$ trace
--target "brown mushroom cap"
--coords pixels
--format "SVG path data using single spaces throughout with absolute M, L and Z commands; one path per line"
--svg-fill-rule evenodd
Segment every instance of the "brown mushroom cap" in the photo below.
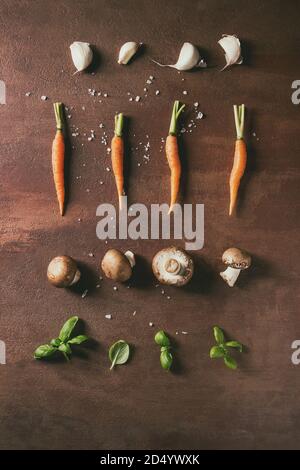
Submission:
M 188 283 L 193 275 L 194 269 L 194 264 L 192 259 L 186 251 L 177 247 L 169 247 L 158 252 L 154 257 L 152 263 L 152 269 L 155 276 L 162 284 L 178 286 L 179 287 Z
M 68 256 L 64 255 L 62 256 L 58 256 L 51 260 L 48 266 L 47 272 L 47 276 L 50 283 L 57 287 L 67 287 L 71 285 L 74 281 L 76 275 L 79 274 L 75 260 Z
M 101 263 L 101 267 L 105 275 L 109 278 L 114 280 L 118 282 L 125 282 L 131 277 L 132 273 L 132 268 L 130 263 L 127 257 L 120 251 L 116 249 L 109 249 L 106 253 Z
M 241 250 L 237 248 L 229 248 L 223 253 L 222 260 L 224 264 L 233 268 L 243 270 L 249 268 L 251 264 L 251 258 L 250 254 L 243 250 Z

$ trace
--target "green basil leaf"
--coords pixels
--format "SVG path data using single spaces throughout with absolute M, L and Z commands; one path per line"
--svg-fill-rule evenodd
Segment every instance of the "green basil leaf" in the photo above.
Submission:
M 61 340 L 58 338 L 54 338 L 56 339 L 52 339 L 50 342 L 50 346 L 51 344 L 52 346 L 57 347 L 61 344 Z
M 160 355 L 160 359 L 161 367 L 166 370 L 170 370 L 173 360 L 172 354 L 167 350 L 163 351 L 162 351 Z
M 74 317 L 69 318 L 63 326 L 61 330 L 59 335 L 59 339 L 63 342 L 64 342 L 68 341 L 75 326 L 78 320 L 78 317 L 76 316 L 72 316 Z
M 161 352 L 168 351 L 171 349 L 171 346 L 162 346 L 160 350 Z
M 237 364 L 235 360 L 231 357 L 227 355 L 227 356 L 224 357 L 224 362 L 227 367 L 231 369 L 235 369 L 234 370 L 237 368 Z
M 68 344 L 74 344 L 78 345 L 85 341 L 89 339 L 86 335 L 79 335 L 75 337 L 68 341 Z
M 210 351 L 210 358 L 217 358 L 224 357 L 226 353 L 225 354 L 224 348 L 223 348 L 220 346 L 213 346 Z
M 40 359 L 52 356 L 57 350 L 57 348 L 53 347 L 54 346 L 47 344 L 45 344 L 40 346 L 35 350 L 34 354 L 34 358 L 36 359 Z
M 241 351 L 242 353 L 243 347 L 243 346 L 240 342 L 236 341 L 229 341 L 225 343 L 226 346 L 238 349 L 240 353 Z
M 68 355 L 71 355 L 72 353 L 72 351 L 69 345 L 70 344 L 65 343 L 61 343 L 58 348 L 58 350 Z
M 168 337 L 164 331 L 163 330 L 159 330 L 155 335 L 154 339 L 157 345 L 164 347 L 168 347 L 170 345 L 170 341 Z
M 217 326 L 216 325 L 213 329 L 215 339 L 218 344 L 223 344 L 224 342 L 224 334 L 222 330 L 222 329 Z
M 126 363 L 129 357 L 130 351 L 129 345 L 123 340 L 119 340 L 110 347 L 109 352 L 109 358 L 112 363 L 111 368 L 110 366 L 111 371 L 115 365 L 118 365 Z

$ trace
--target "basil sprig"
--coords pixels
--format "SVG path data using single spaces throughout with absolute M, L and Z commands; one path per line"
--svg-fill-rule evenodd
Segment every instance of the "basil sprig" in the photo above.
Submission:
M 216 326 L 213 329 L 214 337 L 216 341 L 217 345 L 213 346 L 210 351 L 210 358 L 214 359 L 217 358 L 223 358 L 225 364 L 228 368 L 236 370 L 237 366 L 237 361 L 232 357 L 231 357 L 229 348 L 233 348 L 238 350 L 239 352 L 243 352 L 243 347 L 241 343 L 237 341 L 225 341 L 224 332 L 220 327 Z
M 70 345 L 72 344 L 78 345 L 87 340 L 89 338 L 84 335 L 77 336 L 70 339 L 72 333 L 78 321 L 78 316 L 73 316 L 66 321 L 61 330 L 57 338 L 51 340 L 49 344 L 45 344 L 40 346 L 35 350 L 34 355 L 34 359 L 41 359 L 49 357 L 53 355 L 58 352 L 62 353 L 66 360 L 70 360 L 72 353 Z
M 161 367 L 166 370 L 170 370 L 173 361 L 173 357 L 170 351 L 171 347 L 170 344 L 170 340 L 166 334 L 163 330 L 159 330 L 155 335 L 154 339 L 155 343 L 159 345 L 161 347 L 160 360 Z

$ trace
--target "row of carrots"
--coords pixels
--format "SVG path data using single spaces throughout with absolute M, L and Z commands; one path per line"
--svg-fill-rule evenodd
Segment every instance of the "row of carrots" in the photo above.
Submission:
M 237 135 L 235 145 L 233 165 L 229 180 L 230 194 L 229 215 L 232 215 L 236 206 L 239 186 L 242 177 L 245 171 L 247 160 L 247 152 L 244 135 L 245 106 L 243 104 L 238 106 L 234 105 L 234 114 L 236 130 Z M 65 146 L 63 129 L 64 117 L 63 103 L 54 103 L 54 107 L 56 122 L 56 133 L 52 147 L 52 164 L 55 187 L 59 206 L 60 214 L 64 216 L 65 204 L 64 164 L 65 156 Z M 170 126 L 165 146 L 166 155 L 171 175 L 171 196 L 169 213 L 171 213 L 177 200 L 180 187 L 181 167 L 177 137 L 178 125 L 178 120 L 185 106 L 185 105 L 180 106 L 179 101 L 175 101 L 173 108 Z M 115 129 L 111 144 L 111 151 L 112 169 L 114 174 L 119 201 L 119 207 L 121 210 L 122 199 L 121 197 L 124 193 L 124 138 L 123 134 L 124 120 L 124 115 L 121 113 L 115 116 Z

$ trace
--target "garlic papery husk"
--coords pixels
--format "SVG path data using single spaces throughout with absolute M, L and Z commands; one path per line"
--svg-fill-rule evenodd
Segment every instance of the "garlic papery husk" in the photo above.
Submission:
M 223 49 L 225 53 L 225 54 L 226 63 L 222 70 L 226 69 L 228 67 L 235 64 L 240 64 L 243 62 L 243 58 L 241 56 L 241 48 L 239 39 L 234 35 L 223 35 L 221 39 L 217 42 Z
M 140 45 L 140 44 L 130 41 L 132 42 L 126 42 L 120 49 L 119 53 L 118 64 L 126 65 L 130 60 L 136 53 Z
M 91 63 L 93 58 L 93 53 L 89 43 L 83 42 L 75 41 L 70 47 L 72 59 L 75 66 L 77 70 L 77 72 L 80 72 L 87 68 Z
M 158 62 L 153 60 L 157 65 L 164 67 L 171 67 L 176 69 L 179 71 L 186 71 L 190 70 L 195 67 L 200 67 L 205 68 L 207 65 L 202 58 L 201 60 L 200 54 L 196 46 L 188 42 L 185 42 L 182 47 L 176 64 L 162 64 Z

